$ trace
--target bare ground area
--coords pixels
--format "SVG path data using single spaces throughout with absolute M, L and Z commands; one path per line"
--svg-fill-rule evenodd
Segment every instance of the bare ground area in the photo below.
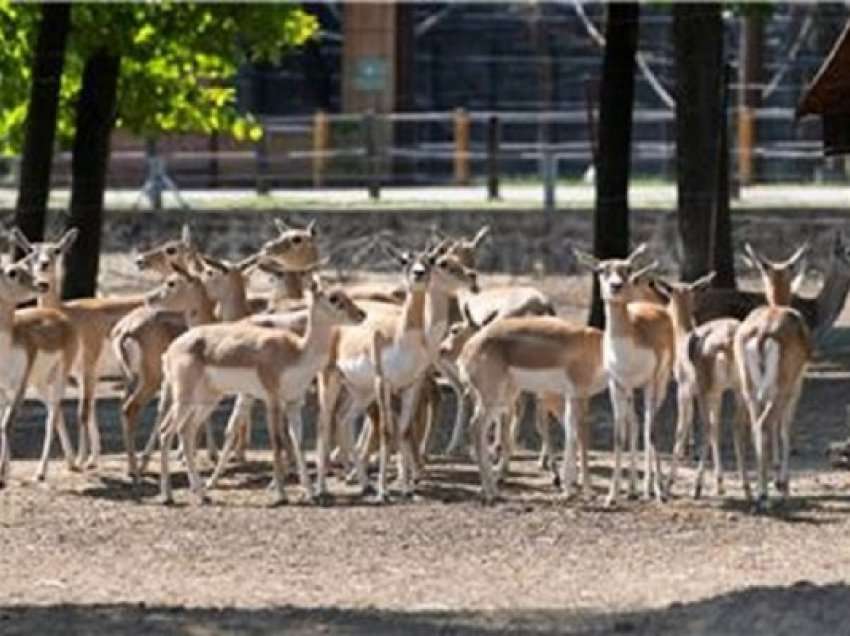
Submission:
M 765 515 L 754 515 L 742 500 L 728 445 L 725 449 L 727 494 L 694 501 L 688 495 L 694 472 L 690 466 L 680 478 L 676 499 L 664 505 L 628 500 L 612 511 L 601 508 L 610 473 L 610 411 L 606 397 L 594 402 L 593 500 L 563 502 L 528 450 L 522 453 L 503 489 L 505 501 L 489 508 L 478 503 L 478 470 L 469 462 L 435 456 L 415 500 L 379 507 L 358 499 L 353 488 L 334 478 L 330 484 L 337 501 L 329 507 L 299 505 L 297 484 L 290 486 L 292 505 L 272 509 L 266 488 L 271 471 L 268 453 L 255 449 L 247 466 L 232 468 L 206 508 L 188 505 L 185 471 L 175 463 L 178 505 L 166 508 L 156 504 L 156 472 L 149 473 L 141 491 L 132 491 L 124 475 L 114 398 L 100 405 L 108 456 L 97 471 L 72 475 L 56 460 L 45 485 L 31 481 L 41 440 L 40 407 L 28 406 L 14 435 L 13 481 L 0 495 L 0 634 L 230 634 L 234 633 L 449 634 L 539 633 L 596 634 L 845 634 L 850 620 L 850 474 L 832 469 L 824 456 L 828 443 L 846 436 L 845 409 L 850 358 L 833 353 L 850 339 L 842 327 L 809 372 L 797 417 L 791 499 Z M 581 315 L 587 291 L 584 282 L 569 281 L 556 291 L 564 314 Z M 674 411 L 669 399 L 662 417 L 662 448 L 669 450 Z M 215 416 L 219 429 L 226 414 L 224 408 Z M 444 448 L 446 430 L 434 446 Z

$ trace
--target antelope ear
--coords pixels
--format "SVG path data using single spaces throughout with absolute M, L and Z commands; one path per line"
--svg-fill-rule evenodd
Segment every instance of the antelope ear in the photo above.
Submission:
M 306 231 L 310 234 L 311 238 L 316 236 L 316 220 L 314 219 L 309 222 L 309 223 L 306 228 Z
M 598 270 L 600 261 L 594 256 L 576 248 L 573 248 L 574 255 L 578 263 L 594 272 Z
M 476 249 L 484 239 L 489 235 L 490 231 L 489 225 L 485 225 L 479 230 L 471 241 L 471 246 Z
M 307 287 L 310 292 L 315 296 L 320 296 L 322 293 L 322 289 L 320 281 L 317 276 L 309 276 L 307 282 Z
M 808 241 L 807 241 L 797 249 L 794 253 L 786 262 L 786 266 L 796 266 L 800 262 L 805 262 L 801 260 L 807 255 L 810 250 L 810 245 Z
M 29 252 L 33 252 L 34 248 L 31 242 L 27 238 L 19 227 L 15 226 L 8 231 L 8 238 L 21 248 Z
M 197 259 L 202 263 L 206 265 L 223 273 L 226 273 L 230 271 L 230 269 L 225 263 L 207 255 L 199 254 Z
M 797 263 L 797 272 L 791 283 L 791 292 L 796 295 L 801 289 L 805 281 L 807 273 L 807 262 L 805 258 Z
M 79 228 L 73 227 L 66 231 L 64 235 L 60 238 L 59 243 L 59 247 L 62 252 L 67 252 L 75 242 L 79 235 Z
M 260 258 L 260 254 L 254 254 L 243 259 L 236 263 L 234 267 L 238 271 L 243 273 L 255 266 L 258 262 Z
M 629 283 L 633 284 L 639 280 L 643 276 L 658 269 L 659 268 L 659 264 L 657 260 L 650 263 L 642 268 L 632 273 L 629 277 Z
M 412 254 L 408 251 L 402 251 L 390 244 L 385 242 L 381 242 L 380 245 L 387 255 L 397 261 L 403 266 L 408 266 L 413 259 Z
M 630 264 L 634 264 L 634 262 L 638 257 L 642 255 L 648 250 L 648 246 L 646 242 L 642 242 L 644 243 L 639 244 L 626 259 Z
M 447 253 L 455 242 L 451 239 L 447 238 L 443 238 L 435 245 L 431 248 L 427 250 L 427 257 L 430 259 L 435 259 Z
M 463 311 L 464 319 L 467 325 L 473 329 L 477 330 L 479 327 L 471 313 L 468 303 L 463 305 Z
M 488 325 L 495 320 L 498 314 L 498 310 L 493 310 L 480 322 L 480 329 Z
M 666 281 L 659 277 L 657 277 L 652 279 L 651 284 L 655 291 L 662 297 L 665 302 L 669 302 L 673 294 L 673 286 Z
M 689 289 L 692 291 L 701 291 L 711 285 L 716 275 L 716 271 L 710 271 L 709 273 L 689 284 Z
M 184 244 L 191 247 L 192 242 L 190 226 L 187 224 L 183 224 L 181 232 L 181 239 Z
M 765 274 L 765 265 L 763 261 L 755 251 L 750 243 L 745 243 L 744 250 L 745 248 L 745 253 L 743 257 L 744 262 L 749 266 Z
M 194 277 L 185 269 L 181 265 L 172 262 L 170 265 L 173 271 L 179 275 L 187 280 L 192 280 Z
M 275 227 L 281 235 L 282 234 L 292 229 L 286 222 L 281 219 L 276 218 L 274 221 Z

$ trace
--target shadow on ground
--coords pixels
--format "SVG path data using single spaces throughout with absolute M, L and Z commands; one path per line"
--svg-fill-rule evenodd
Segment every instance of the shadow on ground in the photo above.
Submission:
M 576 612 L 554 609 L 519 611 L 444 612 L 407 612 L 326 608 L 308 609 L 286 606 L 261 610 L 164 607 L 147 607 L 142 604 L 27 606 L 0 607 L 0 632 L 7 636 L 38 633 L 45 636 L 75 634 L 142 634 L 207 635 L 285 633 L 290 635 L 337 634 L 435 634 L 480 635 L 512 633 L 589 635 L 594 634 L 688 634 L 692 636 L 714 634 L 758 636 L 765 633 L 773 636 L 844 633 L 850 618 L 850 588 L 842 584 L 819 586 L 801 582 L 789 587 L 757 587 L 733 592 L 690 604 L 674 604 L 663 609 L 617 614 L 587 611 Z

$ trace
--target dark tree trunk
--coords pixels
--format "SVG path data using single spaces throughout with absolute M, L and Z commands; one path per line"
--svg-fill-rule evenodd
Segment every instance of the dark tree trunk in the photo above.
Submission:
M 732 241 L 732 227 L 730 209 L 730 180 L 729 115 L 731 71 L 728 65 L 724 69 L 724 82 L 722 97 L 722 118 L 720 126 L 720 132 L 719 157 L 717 163 L 717 186 L 716 215 L 713 259 L 716 275 L 713 283 L 713 287 L 729 288 L 736 289 L 736 278 L 734 264 L 734 253 Z
M 69 227 L 78 227 L 80 234 L 67 258 L 64 294 L 66 298 L 89 297 L 95 295 L 99 261 L 104 196 L 110 148 L 110 138 L 115 118 L 117 87 L 121 59 L 113 55 L 106 49 L 99 49 L 86 60 L 76 111 L 76 127 L 72 153 L 72 186 Z
M 596 155 L 596 203 L 594 221 L 593 253 L 600 258 L 623 257 L 629 252 L 629 217 L 628 188 L 630 168 L 635 66 L 635 59 L 639 27 L 639 5 L 635 3 L 612 3 L 607 6 L 606 38 L 599 98 L 598 151 Z M 599 327 L 604 326 L 604 314 L 595 276 L 589 324 Z
M 68 31 L 70 27 L 70 5 L 66 3 L 41 5 L 41 18 L 32 67 L 32 80 L 21 166 L 19 187 L 15 216 L 15 223 L 31 241 L 41 241 L 44 235 L 58 108 Z
M 714 268 L 717 222 L 718 182 L 718 162 L 720 155 L 720 129 L 724 75 L 722 62 L 723 40 L 723 28 L 720 4 L 675 4 L 673 10 L 673 25 L 677 90 L 676 109 L 677 182 L 678 188 L 678 226 L 682 247 L 681 278 L 686 281 L 692 281 Z

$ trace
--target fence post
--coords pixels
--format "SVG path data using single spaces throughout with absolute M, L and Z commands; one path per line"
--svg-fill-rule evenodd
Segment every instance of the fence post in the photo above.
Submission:
M 208 186 L 211 188 L 219 188 L 219 160 L 218 156 L 219 148 L 219 132 L 215 130 L 210 133 L 209 140 L 209 150 L 210 154 L 209 163 L 209 177 Z
M 314 152 L 312 165 L 313 169 L 313 185 L 316 189 L 322 187 L 324 182 L 324 175 L 327 159 L 325 154 L 329 147 L 329 123 L 327 115 L 323 110 L 317 110 L 314 116 L 313 129 L 313 150 Z
M 468 185 L 470 178 L 470 163 L 469 159 L 470 139 L 470 123 L 468 113 L 462 108 L 456 108 L 454 116 L 454 139 L 455 143 L 454 164 L 454 176 L 456 185 Z
M 255 172 L 256 190 L 258 195 L 267 195 L 269 192 L 269 185 L 267 180 L 268 164 L 268 152 L 267 131 L 263 127 L 263 133 L 259 140 L 255 143 Z
M 378 200 L 380 196 L 380 177 L 378 169 L 378 158 L 376 132 L 376 119 L 374 110 L 370 110 L 363 114 L 362 124 L 365 148 L 366 170 L 366 175 L 369 194 L 370 198 L 374 200 Z
M 551 146 L 547 144 L 543 149 L 543 172 L 544 198 L 544 212 L 551 213 L 555 211 L 556 201 L 557 165 L 557 158 Z
M 152 208 L 157 211 L 162 209 L 162 184 L 160 176 L 157 142 L 154 138 L 147 138 L 145 144 L 148 170 L 148 174 L 149 196 Z
M 499 188 L 499 167 L 500 123 L 497 115 L 492 115 L 488 118 L 487 139 L 487 168 L 488 200 L 492 201 L 500 199 Z

